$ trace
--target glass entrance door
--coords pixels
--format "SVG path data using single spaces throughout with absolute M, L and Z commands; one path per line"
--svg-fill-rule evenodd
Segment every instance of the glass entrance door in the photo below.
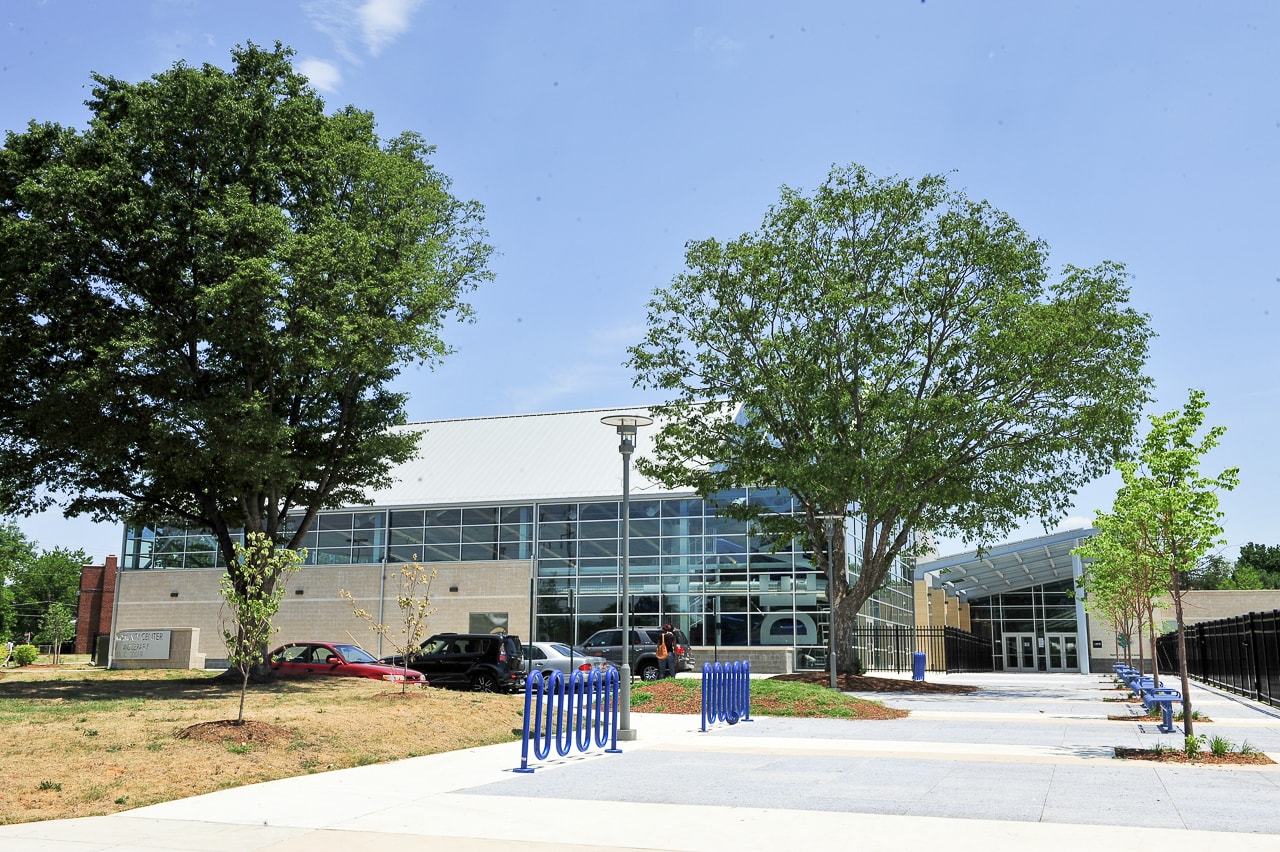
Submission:
M 1077 634 L 1047 634 L 1046 638 L 1047 648 L 1047 667 L 1049 671 L 1079 671 L 1079 666 L 1077 647 Z
M 1035 635 L 1028 633 L 1006 633 L 1004 637 L 1004 659 L 1006 671 L 1036 671 Z

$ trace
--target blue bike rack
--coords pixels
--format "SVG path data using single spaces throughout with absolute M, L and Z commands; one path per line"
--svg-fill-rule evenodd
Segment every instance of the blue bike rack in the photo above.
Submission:
M 606 753 L 621 753 L 616 744 L 618 720 L 620 683 L 618 671 L 611 668 L 607 670 L 575 671 L 567 681 L 562 672 L 552 671 L 547 677 L 541 672 L 534 672 L 526 680 L 521 766 L 513 771 L 520 773 L 531 773 L 536 771 L 528 765 L 531 743 L 535 760 L 543 761 L 549 757 L 553 746 L 560 757 L 566 756 L 574 749 L 585 752 L 593 746 L 602 747 L 607 746 Z
M 736 661 L 731 663 L 704 663 L 702 675 L 702 732 L 706 731 L 709 725 L 724 720 L 732 725 L 740 721 L 750 721 L 750 661 Z

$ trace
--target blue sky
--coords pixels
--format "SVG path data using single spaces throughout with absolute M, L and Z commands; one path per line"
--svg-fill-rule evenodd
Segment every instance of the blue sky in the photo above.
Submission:
M 1230 559 L 1246 541 L 1280 544 L 1280 468 L 1274 448 L 1280 409 L 1275 350 L 1280 314 L 1280 50 L 1280 4 L 1269 2 L 985 2 L 890 0 L 879 2 L 414 2 L 410 0 L 162 0 L 119 2 L 5 0 L 0 15 L 0 129 L 21 130 L 31 118 L 83 126 L 92 71 L 138 81 L 181 61 L 227 66 L 235 44 L 285 42 L 333 109 L 349 103 L 374 112 L 384 136 L 413 129 L 439 148 L 434 162 L 454 180 L 455 193 L 485 204 L 497 279 L 474 294 L 476 323 L 446 330 L 458 352 L 434 371 L 409 370 L 404 377 L 413 420 L 645 404 L 660 400 L 633 387 L 624 349 L 640 339 L 649 295 L 682 269 L 684 243 L 692 239 L 735 237 L 756 227 L 783 184 L 809 190 L 835 165 L 858 161 L 879 175 L 949 174 L 953 185 L 1006 211 L 1049 244 L 1055 267 L 1123 261 L 1132 275 L 1133 301 L 1158 331 L 1148 368 L 1156 383 L 1154 413 L 1180 408 L 1190 387 L 1203 388 L 1211 403 L 1208 418 L 1229 429 L 1204 470 L 1241 467 L 1241 485 L 1222 499 Z M 42 546 L 82 547 L 97 559 L 120 550 L 121 529 L 46 515 L 20 522 Z M 1080 492 L 1073 517 L 1110 507 L 1117 481 L 1109 477 Z M 1035 518 L 1014 537 L 1043 531 Z

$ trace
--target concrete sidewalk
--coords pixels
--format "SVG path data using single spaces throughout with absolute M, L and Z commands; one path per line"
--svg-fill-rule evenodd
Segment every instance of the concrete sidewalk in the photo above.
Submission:
M 1111 682 L 1101 675 L 930 675 L 930 680 L 977 684 L 979 692 L 956 696 L 868 696 L 912 711 L 905 720 L 853 721 L 765 718 L 700 733 L 698 718 L 632 714 L 639 737 L 618 756 L 599 752 L 548 761 L 530 775 L 512 773 L 521 760 L 518 742 L 259 784 L 103 817 L 0 827 L 0 850 L 395 850 L 508 850 L 512 847 L 578 850 L 781 850 L 836 843 L 867 851 L 935 846 L 949 850 L 1114 849 L 1170 844 L 1229 844 L 1233 850 L 1280 850 L 1280 767 L 1212 767 L 1115 760 L 1114 746 L 1181 745 L 1181 734 L 1159 734 L 1154 723 L 1106 720 L 1131 711 L 1131 705 L 1103 702 Z M 1194 687 L 1196 708 L 1215 722 L 1199 724 L 1197 732 L 1249 743 L 1280 760 L 1280 712 L 1214 690 Z

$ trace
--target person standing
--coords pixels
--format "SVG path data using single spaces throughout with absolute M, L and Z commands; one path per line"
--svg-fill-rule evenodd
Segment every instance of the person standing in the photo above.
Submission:
M 659 678 L 675 677 L 676 671 L 677 645 L 672 625 L 668 623 L 664 625 L 656 653 L 659 661 Z
M 8 667 L 12 661 L 14 645 L 14 643 L 11 638 L 6 643 L 6 658 L 4 662 L 4 667 Z

